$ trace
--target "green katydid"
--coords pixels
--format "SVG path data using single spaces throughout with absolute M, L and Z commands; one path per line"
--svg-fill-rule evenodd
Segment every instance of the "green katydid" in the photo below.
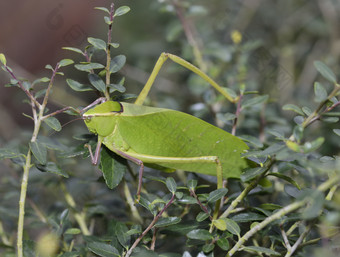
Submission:
M 223 178 L 235 177 L 239 178 L 242 170 L 248 166 L 248 162 L 240 155 L 249 148 L 242 140 L 200 119 L 185 113 L 168 109 L 143 106 L 141 105 L 146 97 L 161 66 L 168 57 L 195 72 L 221 92 L 230 100 L 234 100 L 215 82 L 195 66 L 176 56 L 163 53 L 160 57 L 147 83 L 134 104 L 114 101 L 107 101 L 103 98 L 99 99 L 89 106 L 83 116 L 89 131 L 98 135 L 98 142 L 94 156 L 89 146 L 92 163 L 97 164 L 101 143 L 117 154 L 140 165 L 137 199 L 140 198 L 142 177 L 144 166 L 178 169 L 216 176 L 218 188 L 222 187 Z

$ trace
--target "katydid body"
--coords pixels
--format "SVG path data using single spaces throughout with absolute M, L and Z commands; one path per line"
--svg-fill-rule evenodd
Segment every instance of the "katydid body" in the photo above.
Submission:
M 112 151 L 141 165 L 141 174 L 143 165 L 149 166 L 174 169 L 178 169 L 210 175 L 217 176 L 219 187 L 223 178 L 227 178 L 232 177 L 239 178 L 242 170 L 248 166 L 247 160 L 241 158 L 241 154 L 249 148 L 243 141 L 221 129 L 195 117 L 185 113 L 168 109 L 150 107 L 133 104 L 107 101 L 89 110 L 83 114 L 86 124 L 90 131 L 98 135 L 98 145 L 102 143 Z M 138 194 L 141 192 L 139 187 Z M 98 158 L 98 151 L 96 155 Z

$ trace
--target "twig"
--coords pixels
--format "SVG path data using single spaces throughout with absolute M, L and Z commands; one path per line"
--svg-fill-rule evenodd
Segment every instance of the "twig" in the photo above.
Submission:
M 202 203 L 199 199 L 195 192 L 193 191 L 195 190 L 190 189 L 190 194 L 195 198 L 197 202 L 200 206 L 203 211 L 208 215 L 209 215 L 209 218 L 212 222 L 213 218 L 210 214 L 206 206 L 202 204 Z
M 175 194 L 173 194 L 170 200 L 159 213 L 155 216 L 153 220 L 150 224 L 142 233 L 136 240 L 129 250 L 128 251 L 125 256 L 125 257 L 129 257 L 131 254 L 133 250 L 139 243 L 142 239 L 155 224 L 161 216 L 166 209 L 171 205 L 175 198 Z
M 248 194 L 249 192 L 257 186 L 259 182 L 266 174 L 270 169 L 275 162 L 275 161 L 273 158 L 268 165 L 265 171 L 249 184 L 241 193 L 236 199 L 232 201 L 230 205 L 224 213 L 219 217 L 222 218 L 226 218 L 237 206 Z
M 114 5 L 112 2 L 110 12 L 110 21 L 108 29 L 107 43 L 106 54 L 107 58 L 106 65 L 106 81 L 105 98 L 108 100 L 110 100 L 109 89 L 108 85 L 110 84 L 110 78 L 111 72 L 110 74 L 111 56 L 111 45 L 112 24 L 114 17 Z
M 293 246 L 289 248 L 285 256 L 285 257 L 289 257 L 293 255 L 293 254 L 301 243 L 302 243 L 302 241 L 308 234 L 311 228 L 309 226 L 300 236 Z

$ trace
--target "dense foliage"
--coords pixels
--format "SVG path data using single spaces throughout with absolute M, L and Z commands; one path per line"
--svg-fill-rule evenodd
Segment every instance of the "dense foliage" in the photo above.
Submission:
M 31 132 L 23 131 L 19 139 L 8 142 L 0 148 L 0 157 L 3 161 L 0 195 L 0 256 L 250 256 L 337 256 L 339 249 L 338 227 L 340 218 L 338 185 L 340 181 L 339 158 L 339 99 L 340 85 L 337 81 L 337 74 L 325 64 L 328 59 L 312 61 L 312 84 L 303 87 L 310 89 L 303 99 L 293 98 L 294 85 L 311 80 L 305 73 L 299 82 L 294 79 L 288 64 L 291 57 L 291 49 L 282 52 L 277 61 L 269 52 L 264 41 L 260 40 L 262 31 L 250 36 L 245 28 L 253 29 L 258 24 L 250 24 L 249 12 L 259 7 L 254 3 L 246 8 L 237 26 L 232 27 L 230 20 L 235 16 L 225 17 L 225 4 L 215 0 L 208 6 L 189 1 L 160 1 L 152 7 L 163 19 L 170 20 L 165 29 L 169 47 L 218 82 L 231 97 L 231 101 L 222 96 L 201 77 L 176 64 L 166 65 L 168 72 L 163 71 L 152 90 L 156 91 L 160 83 L 160 93 L 151 93 L 147 105 L 183 110 L 224 129 L 245 141 L 251 149 L 242 156 L 258 164 L 243 171 L 241 177 L 226 180 L 223 188 L 216 189 L 216 177 L 180 171 L 169 173 L 150 168 L 145 169 L 142 194 L 139 204 L 134 199 L 138 184 L 138 166 L 102 147 L 99 166 L 91 166 L 89 149 L 96 149 L 97 137 L 87 131 L 86 126 L 80 122 L 62 128 L 59 117 L 71 120 L 81 117 L 83 107 L 75 106 L 49 110 L 49 101 L 57 80 L 68 85 L 74 94 L 88 94 L 93 100 L 100 96 L 118 101 L 134 102 L 138 93 L 131 77 L 135 79 L 140 72 L 125 63 L 151 68 L 151 60 L 129 60 L 119 49 L 118 38 L 111 36 L 116 20 L 129 19 L 133 14 L 128 6 L 101 8 L 107 29 L 107 39 L 89 37 L 86 48 L 66 47 L 71 57 L 45 67 L 51 75 L 30 82 L 17 75 L 4 55 L 0 54 L 2 69 L 11 77 L 7 87 L 17 87 L 28 97 L 24 102 L 30 109 L 23 114 L 34 122 Z M 294 30 L 285 29 L 288 38 L 294 38 Z M 274 8 L 285 10 L 294 6 L 283 4 Z M 281 49 L 286 38 L 279 40 L 277 47 Z M 305 40 L 314 40 L 311 32 Z M 237 3 L 226 6 L 236 9 Z M 302 69 L 295 72 L 302 76 Z M 312 14 L 315 6 L 309 6 Z M 300 87 L 296 95 L 302 95 Z M 302 51 L 299 55 L 309 54 Z

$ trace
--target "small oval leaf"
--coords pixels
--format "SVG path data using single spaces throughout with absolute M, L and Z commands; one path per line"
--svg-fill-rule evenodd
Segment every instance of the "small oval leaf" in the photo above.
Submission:
M 123 55 L 119 55 L 115 56 L 111 61 L 110 68 L 110 73 L 115 73 L 119 71 L 125 64 L 126 60 L 126 57 Z
M 175 194 L 177 186 L 176 182 L 175 181 L 172 177 L 168 177 L 166 180 L 166 185 L 169 191 L 173 194 Z
M 88 85 L 83 84 L 71 79 L 66 79 L 67 84 L 75 91 L 81 92 L 86 91 L 93 91 L 94 89 Z
M 126 6 L 122 6 L 118 8 L 115 12 L 114 16 L 121 16 L 125 14 L 130 11 L 130 7 Z
M 315 60 L 314 65 L 321 75 L 328 80 L 333 83 L 336 83 L 336 77 L 332 70 L 322 62 L 320 61 L 316 61 Z
M 220 189 L 215 190 L 209 193 L 209 195 L 207 199 L 207 202 L 215 202 L 223 197 L 227 194 L 228 190 L 229 189 L 224 188 L 220 188 Z
M 38 141 L 34 141 L 29 143 L 30 148 L 34 156 L 39 162 L 40 164 L 45 165 L 47 161 L 47 150 L 46 146 Z
M 202 229 L 196 229 L 194 230 L 193 230 L 188 233 L 187 232 L 187 237 L 191 239 L 201 240 L 204 241 L 213 239 L 213 237 L 209 232 L 208 230 Z
M 64 67 L 70 65 L 74 63 L 74 61 L 70 59 L 64 59 L 59 62 L 59 67 Z
M 96 48 L 100 50 L 104 50 L 105 52 L 106 48 L 106 42 L 101 39 L 90 37 L 88 38 L 88 42 L 94 46 Z
M 44 119 L 44 122 L 51 128 L 56 131 L 61 131 L 62 128 L 60 123 L 58 119 L 54 117 L 50 117 L 46 119 Z
M 87 75 L 89 76 L 88 77 L 90 82 L 97 90 L 101 92 L 105 92 L 106 85 L 105 84 L 103 80 L 96 74 L 91 73 Z

